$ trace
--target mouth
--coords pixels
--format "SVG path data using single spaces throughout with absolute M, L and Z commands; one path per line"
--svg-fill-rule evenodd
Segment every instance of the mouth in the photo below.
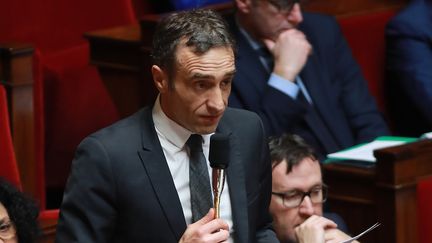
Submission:
M 207 124 L 212 125 L 218 122 L 222 116 L 223 115 L 203 115 L 199 117 L 205 122 L 203 123 Z

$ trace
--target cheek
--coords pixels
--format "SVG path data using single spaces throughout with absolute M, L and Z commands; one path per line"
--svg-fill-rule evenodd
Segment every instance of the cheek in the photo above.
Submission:
M 316 205 L 314 205 L 314 210 L 316 215 L 322 216 L 323 214 L 322 205 L 318 204 Z

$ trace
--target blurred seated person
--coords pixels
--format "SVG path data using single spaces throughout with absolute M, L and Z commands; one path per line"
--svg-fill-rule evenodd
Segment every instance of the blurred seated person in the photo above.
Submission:
M 268 136 L 279 135 L 286 132 L 300 135 L 313 147 L 320 159 L 327 154 L 361 143 L 370 141 L 379 136 L 388 135 L 388 129 L 377 107 L 374 99 L 370 94 L 365 80 L 358 65 L 354 59 L 335 19 L 332 17 L 319 14 L 303 13 L 301 9 L 301 1 L 295 0 L 235 0 L 236 12 L 229 22 L 237 43 L 236 72 L 229 101 L 229 106 L 250 110 L 259 114 L 264 123 Z
M 315 157 L 313 150 L 302 138 L 296 135 L 283 134 L 282 136 L 271 138 L 269 144 L 272 163 L 272 195 L 270 207 L 270 212 L 273 218 L 273 225 L 279 240 L 283 243 L 304 242 L 308 243 L 323 242 L 341 242 L 350 238 L 350 237 L 342 231 L 347 229 L 343 221 L 337 214 L 323 213 L 323 204 L 326 200 L 327 196 L 327 188 L 322 179 L 321 169 L 319 161 Z
M 386 29 L 387 51 L 387 85 L 389 92 L 389 110 L 394 122 L 395 130 L 398 135 L 411 136 L 418 136 L 426 132 L 432 131 L 432 20 L 432 0 L 412 0 L 409 5 L 391 20 L 388 24 Z
M 11 243 L 30 243 L 35 242 L 39 232 L 37 221 L 39 210 L 34 201 L 27 197 L 10 184 L 0 177 L 0 242 Z

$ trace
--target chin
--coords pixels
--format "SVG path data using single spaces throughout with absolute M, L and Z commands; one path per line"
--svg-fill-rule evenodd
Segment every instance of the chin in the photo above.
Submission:
M 210 134 L 215 132 L 217 126 L 214 126 L 210 127 L 198 127 L 194 129 L 194 132 L 198 134 Z

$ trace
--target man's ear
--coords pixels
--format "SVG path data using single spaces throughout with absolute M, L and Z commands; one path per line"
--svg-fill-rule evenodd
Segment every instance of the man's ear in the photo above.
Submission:
M 156 87 L 160 93 L 164 93 L 169 90 L 168 80 L 168 76 L 164 71 L 163 69 L 156 65 L 153 65 L 151 69 L 152 74 L 154 83 Z
M 237 11 L 240 11 L 242 13 L 249 13 L 252 5 L 252 0 L 235 0 L 236 8 L 237 6 Z

